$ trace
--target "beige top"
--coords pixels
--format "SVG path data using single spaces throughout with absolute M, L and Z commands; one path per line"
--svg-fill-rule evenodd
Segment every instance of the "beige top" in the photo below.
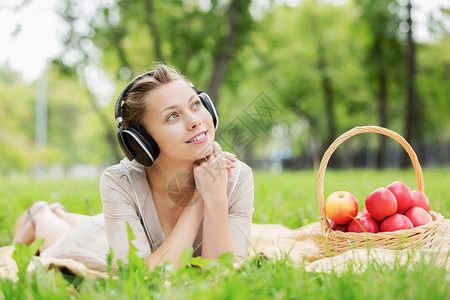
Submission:
M 126 221 L 129 223 L 135 238 L 132 242 L 137 250 L 137 255 L 144 258 L 150 255 L 151 251 L 150 245 L 141 222 L 135 195 L 132 185 L 133 184 L 139 199 L 144 219 L 156 249 L 166 240 L 161 227 L 143 165 L 125 158 L 119 164 L 112 166 L 105 170 L 100 179 L 100 193 L 102 201 L 105 230 L 109 245 L 114 251 L 115 259 L 126 259 L 129 249 Z M 254 190 L 252 170 L 245 163 L 238 161 L 237 166 L 229 174 L 227 190 L 230 231 L 236 254 L 240 259 L 247 256 L 248 241 L 250 237 L 250 230 L 252 221 Z M 193 245 L 195 257 L 201 254 L 202 230 L 200 229 Z M 131 184 L 122 166 L 125 166 L 131 178 Z

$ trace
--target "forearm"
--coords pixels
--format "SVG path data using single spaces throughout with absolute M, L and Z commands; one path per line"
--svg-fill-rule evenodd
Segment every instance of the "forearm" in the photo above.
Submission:
M 150 269 L 161 263 L 166 262 L 173 263 L 178 269 L 179 265 L 179 259 L 184 250 L 189 246 L 192 246 L 199 229 L 202 220 L 203 212 L 203 207 L 199 207 L 195 205 L 185 208 L 172 231 L 165 241 L 160 245 L 156 251 L 146 258 L 145 262 Z
M 203 234 L 202 253 L 202 257 L 207 258 L 215 259 L 221 254 L 227 252 L 231 252 L 235 255 L 235 251 L 230 231 L 228 217 L 228 204 L 225 198 L 223 201 L 217 201 L 215 204 L 205 205 L 203 219 Z

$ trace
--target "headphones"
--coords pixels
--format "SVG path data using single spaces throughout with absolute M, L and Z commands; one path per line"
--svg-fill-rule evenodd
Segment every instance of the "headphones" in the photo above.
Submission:
M 127 95 L 136 81 L 146 76 L 152 77 L 155 71 L 151 71 L 143 74 L 133 79 L 122 91 L 118 97 L 115 106 L 115 118 L 118 129 L 117 136 L 120 147 L 126 156 L 130 161 L 134 159 L 141 164 L 149 167 L 154 163 L 160 152 L 159 148 L 156 142 L 141 125 L 133 125 L 126 129 L 122 117 L 121 109 L 123 100 Z M 212 101 L 206 93 L 196 89 L 192 83 L 188 82 L 200 98 L 202 103 L 211 115 L 213 120 L 214 128 L 217 129 L 218 123 L 218 114 Z

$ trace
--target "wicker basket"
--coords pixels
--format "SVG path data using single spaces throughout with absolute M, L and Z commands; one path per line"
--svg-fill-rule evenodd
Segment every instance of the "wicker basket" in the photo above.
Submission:
M 344 232 L 332 230 L 326 216 L 323 189 L 325 171 L 330 157 L 340 144 L 349 138 L 357 134 L 370 132 L 382 134 L 391 137 L 400 143 L 409 155 L 415 170 L 417 181 L 417 189 L 423 192 L 424 188 L 422 171 L 416 155 L 412 148 L 406 140 L 398 134 L 391 130 L 382 127 L 374 126 L 365 126 L 361 127 L 356 127 L 346 132 L 337 138 L 329 147 L 325 153 L 320 164 L 318 175 L 317 188 L 317 195 L 320 217 L 320 226 L 318 226 L 312 231 L 312 235 L 321 253 L 322 257 L 337 255 L 351 249 L 373 247 L 388 249 L 404 249 L 409 247 L 418 246 L 425 248 L 434 248 L 438 242 L 438 238 L 442 233 L 444 219 L 442 215 L 433 211 L 430 212 L 433 221 L 427 224 L 408 230 L 401 230 L 393 232 L 365 233 Z

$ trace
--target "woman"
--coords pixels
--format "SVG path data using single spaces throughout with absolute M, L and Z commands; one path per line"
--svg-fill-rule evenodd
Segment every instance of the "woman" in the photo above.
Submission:
M 237 160 L 235 155 L 223 151 L 214 138 L 218 119 L 213 105 L 205 94 L 196 90 L 180 73 L 160 63 L 154 71 L 142 75 L 131 82 L 120 95 L 116 105 L 116 120 L 119 126 L 119 142 L 127 157 L 117 164 L 104 171 L 100 181 L 100 191 L 103 207 L 103 215 L 89 218 L 68 213 L 58 205 L 49 206 L 44 203 L 35 203 L 19 220 L 17 231 L 21 231 L 20 224 L 25 224 L 30 230 L 26 240 L 19 240 L 18 234 L 14 241 L 28 243 L 36 237 L 44 237 L 46 241 L 40 248 L 41 256 L 70 257 L 66 252 L 82 252 L 72 256 L 81 262 L 92 253 L 100 253 L 109 247 L 113 248 L 115 259 L 126 259 L 129 250 L 127 227 L 128 222 L 135 237 L 133 244 L 150 269 L 164 261 L 177 265 L 181 253 L 189 246 L 193 247 L 195 256 L 200 255 L 205 258 L 215 258 L 226 251 L 234 253 L 236 261 L 246 256 L 253 210 L 253 179 L 251 169 L 245 164 Z M 49 220 L 53 222 L 58 213 L 69 215 L 80 222 L 74 227 L 66 220 L 59 218 L 71 226 L 62 227 L 57 233 L 40 229 L 53 227 Z M 107 242 L 99 242 L 106 233 Z

